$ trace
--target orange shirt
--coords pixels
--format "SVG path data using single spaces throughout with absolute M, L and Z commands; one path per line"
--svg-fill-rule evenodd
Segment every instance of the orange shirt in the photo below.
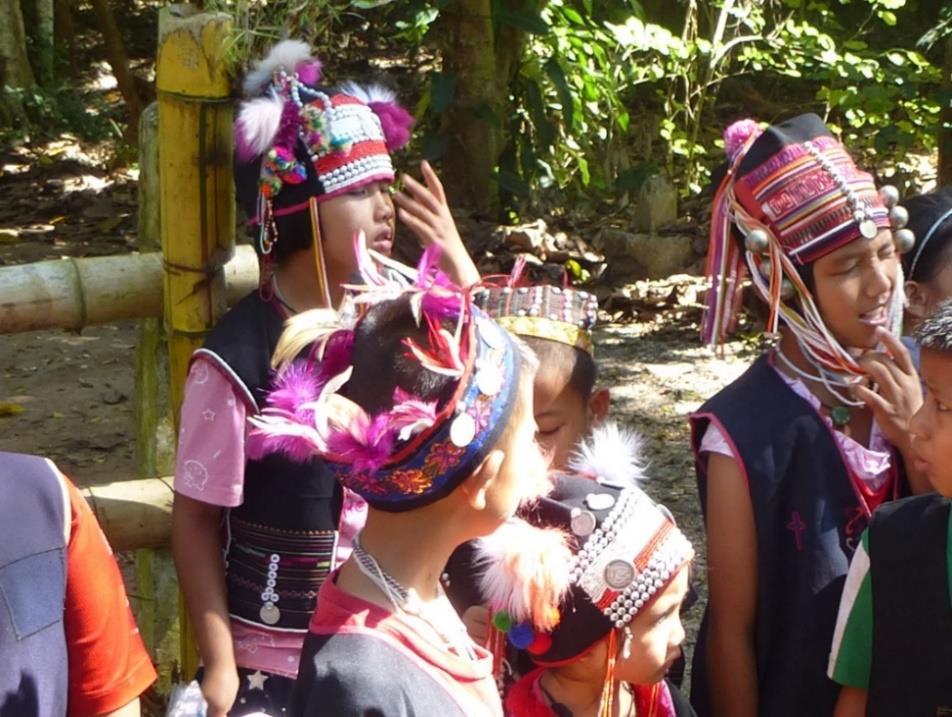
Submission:
M 85 717 L 109 712 L 125 705 L 141 694 L 156 678 L 156 673 L 140 636 L 131 611 L 117 563 L 96 518 L 75 486 L 64 475 L 63 480 L 70 503 L 71 523 L 67 546 L 67 581 L 64 619 L 69 665 L 69 717 Z

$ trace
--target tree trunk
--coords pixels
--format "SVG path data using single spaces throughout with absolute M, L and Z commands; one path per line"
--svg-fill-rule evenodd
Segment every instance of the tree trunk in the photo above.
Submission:
M 946 186 L 952 184 L 952 100 L 949 99 L 952 95 L 952 34 L 944 39 L 944 60 L 942 90 L 941 96 L 945 98 L 940 114 L 938 145 L 939 149 L 938 186 Z
M 36 82 L 28 59 L 23 18 L 18 0 L 0 0 L 0 86 L 6 86 L 25 89 L 33 87 Z
M 28 54 L 34 73 L 36 81 L 41 85 L 47 85 L 52 81 L 54 74 L 53 36 L 54 32 L 54 0 L 22 0 L 21 7 L 24 23 L 30 41 L 28 50 Z
M 502 105 L 499 97 L 506 89 L 497 84 L 497 71 L 490 0 L 457 0 L 448 5 L 441 18 L 443 72 L 455 79 L 455 97 L 443 115 L 442 129 L 449 142 L 443 166 L 443 179 L 452 205 L 471 209 L 484 216 L 494 216 L 498 208 L 498 194 L 492 175 L 502 147 L 501 117 Z
M 109 0 L 91 0 L 103 38 L 107 58 L 127 108 L 128 124 L 125 138 L 130 144 L 137 145 L 139 118 L 143 108 L 143 104 L 138 92 L 133 74 L 130 69 L 128 57 Z

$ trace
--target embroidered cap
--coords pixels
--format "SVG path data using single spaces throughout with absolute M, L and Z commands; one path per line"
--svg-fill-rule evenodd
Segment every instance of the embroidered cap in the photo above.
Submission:
M 394 512 L 417 508 L 445 497 L 472 473 L 498 441 L 507 423 L 518 395 L 521 356 L 513 338 L 480 310 L 436 268 L 440 251 L 433 245 L 425 251 L 416 272 L 403 268 L 416 277 L 410 286 L 397 283 L 375 269 L 362 234 L 356 248 L 363 285 L 347 287 L 355 293 L 354 301 L 371 307 L 351 326 L 328 324 L 314 327 L 314 348 L 308 358 L 280 374 L 262 415 L 251 420 L 256 427 L 249 442 L 260 452 L 280 451 L 299 461 L 318 455 L 341 482 L 376 508 Z M 344 395 L 353 370 L 355 338 L 363 321 L 393 301 L 406 301 L 419 326 L 426 328 L 426 342 L 403 338 L 406 356 L 425 370 L 453 378 L 455 389 L 443 405 L 411 395 L 397 386 L 390 408 L 371 415 Z
M 300 214 L 307 218 L 308 202 L 312 197 L 322 201 L 377 181 L 392 182 L 395 176 L 390 154 L 408 142 L 413 117 L 396 102 L 394 93 L 377 85 L 366 87 L 351 83 L 332 89 L 319 87 L 321 63 L 311 55 L 307 43 L 294 40 L 280 41 L 246 78 L 243 88 L 248 98 L 241 104 L 235 126 L 236 153 L 235 172 L 237 195 L 252 225 L 259 226 L 258 252 L 267 256 L 278 239 L 278 219 Z M 290 242 L 310 241 L 309 232 L 282 232 Z
M 480 543 L 479 551 L 486 568 L 480 579 L 483 596 L 494 613 L 493 626 L 507 633 L 511 644 L 529 651 L 538 664 L 562 663 L 578 657 L 614 629 L 622 630 L 656 597 L 693 558 L 693 548 L 664 507 L 656 504 L 635 482 L 641 472 L 631 472 L 626 486 L 617 474 L 607 477 L 581 468 L 578 475 L 561 475 L 556 478 L 553 491 L 522 516 L 523 521 L 511 521 Z M 595 440 L 587 449 L 588 456 L 600 456 L 602 465 L 610 462 Z M 638 456 L 618 457 L 621 465 L 640 466 Z
M 545 339 L 562 343 L 590 354 L 593 352 L 592 330 L 597 320 L 598 303 L 594 295 L 585 291 L 548 285 L 530 286 L 482 286 L 473 292 L 473 303 L 487 312 L 496 322 L 516 335 Z

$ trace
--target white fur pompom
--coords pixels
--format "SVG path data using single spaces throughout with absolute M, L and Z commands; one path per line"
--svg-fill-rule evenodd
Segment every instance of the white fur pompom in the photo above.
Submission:
M 354 82 L 350 81 L 344 83 L 338 88 L 341 93 L 358 99 L 367 104 L 374 102 L 392 103 L 397 101 L 396 93 L 392 90 L 379 84 L 364 86 Z
M 261 92 L 271 80 L 275 71 L 280 67 L 284 67 L 288 73 L 293 72 L 298 64 L 312 59 L 310 47 L 305 41 L 288 39 L 280 42 L 273 46 L 266 57 L 256 64 L 253 70 L 248 73 L 243 83 L 243 90 L 246 96 L 252 96 Z
M 272 147 L 280 127 L 285 102 L 274 94 L 242 102 L 236 123 L 236 146 L 239 156 L 244 160 L 261 155 Z
M 572 471 L 581 475 L 598 480 L 602 484 L 619 488 L 634 487 L 647 479 L 642 454 L 643 439 L 639 434 L 621 429 L 614 423 L 606 423 L 593 430 L 590 438 L 582 442 L 570 458 L 569 466 Z
M 528 619 L 535 627 L 549 632 L 559 623 L 559 606 L 569 587 L 572 558 L 565 532 L 556 528 L 541 528 L 533 526 L 523 520 L 514 518 L 500 526 L 494 533 L 479 540 L 478 550 L 484 570 L 480 578 L 480 586 L 483 597 L 494 611 L 506 611 L 517 623 Z

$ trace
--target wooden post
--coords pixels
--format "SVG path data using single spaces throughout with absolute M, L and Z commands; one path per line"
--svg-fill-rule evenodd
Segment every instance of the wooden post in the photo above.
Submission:
M 225 310 L 224 266 L 233 252 L 235 217 L 232 177 L 232 104 L 223 53 L 232 22 L 224 13 L 200 13 L 190 6 L 172 5 L 160 10 L 156 81 L 159 106 L 161 230 L 164 265 L 164 316 L 169 345 L 170 394 L 173 417 L 177 423 L 190 356 Z M 197 667 L 197 655 L 182 607 L 182 671 L 189 678 Z

